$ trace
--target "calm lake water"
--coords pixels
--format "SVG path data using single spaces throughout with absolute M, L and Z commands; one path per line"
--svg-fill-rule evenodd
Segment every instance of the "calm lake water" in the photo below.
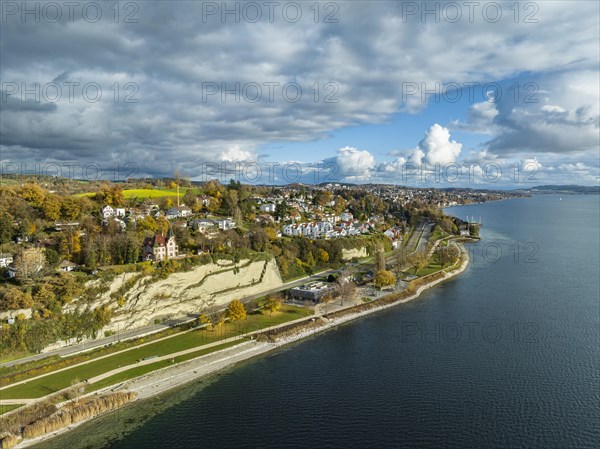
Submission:
M 472 262 L 465 274 L 422 295 L 419 299 L 357 321 L 230 370 L 209 382 L 205 381 L 107 417 L 45 446 L 52 447 L 119 449 L 175 448 L 438 448 L 598 448 L 600 439 L 600 385 L 599 196 L 547 196 L 451 208 L 446 212 L 460 217 L 473 216 L 483 221 L 481 244 L 470 246 Z

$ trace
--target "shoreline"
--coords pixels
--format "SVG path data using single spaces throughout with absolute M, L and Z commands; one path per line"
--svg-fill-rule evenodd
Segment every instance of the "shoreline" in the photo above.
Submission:
M 109 393 L 130 391 L 137 394 L 137 398 L 124 406 L 138 403 L 140 401 L 153 398 L 159 395 L 216 374 L 224 370 L 233 368 L 239 363 L 248 361 L 309 337 L 328 331 L 336 327 L 389 308 L 415 300 L 425 291 L 441 283 L 454 278 L 465 271 L 470 262 L 468 252 L 462 243 L 458 245 L 461 251 L 462 263 L 452 271 L 446 272 L 444 277 L 432 281 L 418 287 L 415 292 L 408 297 L 360 311 L 329 319 L 325 316 L 315 317 L 315 321 L 307 321 L 307 323 L 320 323 L 316 326 L 281 338 L 274 342 L 262 342 L 254 340 L 244 341 L 234 346 L 190 360 L 186 361 L 174 366 L 169 366 L 83 396 L 87 397 Z M 96 419 L 114 412 L 113 410 L 95 416 L 51 433 L 34 438 L 20 441 L 14 448 L 36 447 L 56 437 L 64 434 Z M 389 295 L 385 295 L 378 299 L 384 298 Z

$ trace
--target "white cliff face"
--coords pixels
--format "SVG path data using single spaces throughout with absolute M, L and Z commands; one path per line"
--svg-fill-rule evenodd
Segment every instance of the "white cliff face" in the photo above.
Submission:
M 348 260 L 352 260 L 354 258 L 363 258 L 368 256 L 367 249 L 366 247 L 360 247 L 362 248 L 348 249 L 343 249 L 342 252 L 342 259 L 346 261 Z
M 94 302 L 93 307 L 106 304 L 114 310 L 114 316 L 110 323 L 103 331 L 128 330 L 154 323 L 155 319 L 182 317 L 189 313 L 199 313 L 205 307 L 224 306 L 232 300 L 242 298 L 281 286 L 282 280 L 276 263 L 274 259 L 267 262 L 261 261 L 254 262 L 242 261 L 237 265 L 238 271 L 232 262 L 225 266 L 218 264 L 201 265 L 190 271 L 171 274 L 168 278 L 154 281 L 148 276 L 142 276 L 138 273 L 130 273 L 118 276 L 113 280 L 107 292 Z M 135 276 L 139 277 L 134 284 L 123 296 L 122 305 L 118 304 L 116 299 L 110 298 L 110 293 L 117 291 L 123 284 Z

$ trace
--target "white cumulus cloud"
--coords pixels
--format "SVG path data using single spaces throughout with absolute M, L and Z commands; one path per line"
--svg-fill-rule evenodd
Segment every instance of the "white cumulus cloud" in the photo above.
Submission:
M 338 167 L 340 175 L 346 178 L 363 179 L 369 178 L 371 174 L 371 170 L 375 169 L 376 163 L 375 158 L 370 152 L 347 146 L 337 150 L 337 155 L 334 160 Z
M 450 139 L 450 131 L 446 128 L 438 124 L 435 124 L 430 127 L 415 153 L 416 157 L 422 159 L 424 157 L 426 161 L 431 164 L 446 164 L 455 162 L 461 151 L 462 144 Z
M 238 145 L 233 145 L 220 155 L 220 160 L 226 162 L 245 162 L 256 159 L 252 151 L 244 150 Z

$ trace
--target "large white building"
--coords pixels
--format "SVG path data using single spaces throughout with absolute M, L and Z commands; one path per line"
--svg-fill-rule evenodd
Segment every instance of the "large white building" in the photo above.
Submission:
M 320 221 L 322 222 L 314 222 L 295 224 L 288 224 L 283 227 L 283 235 L 294 236 L 304 236 L 310 238 L 328 238 L 333 230 L 333 224 L 329 222 Z
M 267 203 L 269 204 L 264 204 L 259 207 L 260 211 L 264 212 L 273 213 L 275 212 L 276 206 L 276 205 L 272 203 Z
M 114 208 L 109 205 L 105 205 L 101 210 L 101 214 L 103 218 L 116 217 L 125 217 L 126 213 L 126 209 L 117 207 L 118 208 Z
M 225 231 L 230 229 L 234 229 L 236 226 L 235 220 L 234 222 L 233 219 L 229 217 L 229 218 L 220 219 L 216 220 L 216 223 L 219 228 L 220 229 Z

